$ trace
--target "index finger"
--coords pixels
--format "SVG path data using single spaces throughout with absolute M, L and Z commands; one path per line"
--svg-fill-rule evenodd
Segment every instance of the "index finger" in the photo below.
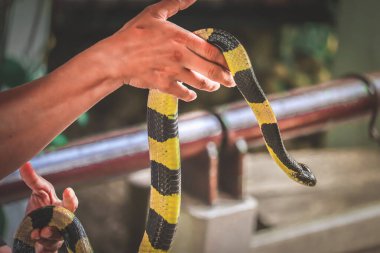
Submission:
M 185 29 L 176 27 L 179 31 L 176 36 L 175 41 L 184 45 L 188 49 L 193 52 L 210 62 L 215 63 L 227 69 L 228 69 L 228 66 L 221 50 L 197 35 L 186 30 Z
M 19 169 L 21 177 L 27 186 L 33 191 L 37 191 L 43 189 L 48 189 L 49 185 L 49 183 L 43 178 L 38 175 L 34 170 L 30 162 L 27 162 Z

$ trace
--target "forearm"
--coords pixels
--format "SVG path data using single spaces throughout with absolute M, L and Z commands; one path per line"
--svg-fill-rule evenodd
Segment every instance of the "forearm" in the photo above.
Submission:
M 71 124 L 76 118 L 95 104 L 104 97 L 122 85 L 120 81 L 113 78 L 109 75 L 108 66 L 104 66 L 105 56 L 99 46 L 95 46 L 77 56 L 45 77 L 8 91 L 0 93 L 0 178 L 7 175 L 27 161 L 40 151 L 58 134 Z
M 196 93 L 180 83 L 185 83 L 197 89 L 209 91 L 214 91 L 220 87 L 219 83 L 229 87 L 235 85 L 223 56 L 219 50 L 194 34 L 183 29 L 165 20 L 191 5 L 196 0 L 163 0 L 148 7 L 114 34 L 93 46 L 47 76 L 43 78 L 0 94 L 0 178 L 8 174 L 23 164 L 46 146 L 52 139 L 69 125 L 81 114 L 87 110 L 101 99 L 125 83 L 140 88 L 157 89 L 163 92 L 171 94 L 185 101 L 193 101 L 196 97 Z

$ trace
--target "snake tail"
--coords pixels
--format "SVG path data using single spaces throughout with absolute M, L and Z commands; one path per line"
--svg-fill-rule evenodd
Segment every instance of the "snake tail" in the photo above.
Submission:
M 41 229 L 44 227 L 49 226 L 56 227 L 61 234 L 65 241 L 65 245 L 69 253 L 89 253 L 93 252 L 83 227 L 79 221 L 71 211 L 59 206 L 47 206 L 35 210 L 26 216 L 21 223 L 19 229 L 16 233 L 13 246 L 13 253 L 35 253 L 34 242 L 30 237 L 31 232 L 35 229 Z
M 148 98 L 147 118 L 148 126 L 148 134 L 151 174 L 150 209 L 149 207 L 147 223 L 142 242 L 140 246 L 139 252 L 167 252 L 170 248 L 174 235 L 179 217 L 180 207 L 181 174 L 180 165 L 180 153 L 178 133 L 178 103 L 177 98 L 161 92 L 157 90 L 150 90 Z
M 222 30 L 209 28 L 197 31 L 196 34 L 215 46 L 219 48 L 222 52 L 239 90 L 252 110 L 256 117 L 265 141 L 266 146 L 272 158 L 285 173 L 293 180 L 307 186 L 314 186 L 316 183 L 316 178 L 308 167 L 304 164 L 298 162 L 291 157 L 284 146 L 279 129 L 275 115 L 255 75 L 247 53 L 241 43 L 232 35 Z

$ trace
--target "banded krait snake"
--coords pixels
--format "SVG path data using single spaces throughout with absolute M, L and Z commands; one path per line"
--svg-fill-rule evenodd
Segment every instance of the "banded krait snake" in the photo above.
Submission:
M 170 95 L 162 93 L 157 90 L 150 90 L 148 101 L 148 123 L 149 149 L 151 164 L 151 187 L 150 206 L 146 228 L 139 251 L 144 252 L 167 252 L 170 248 L 176 228 L 180 211 L 180 184 L 181 180 L 180 169 L 180 153 L 177 122 L 178 106 L 177 99 Z M 254 74 L 249 58 L 244 48 L 235 37 L 224 31 L 216 29 L 202 29 L 195 33 L 217 47 L 222 51 L 239 90 L 256 117 L 263 135 L 266 146 L 273 159 L 284 172 L 292 179 L 307 186 L 312 186 L 316 185 L 316 179 L 307 166 L 294 160 L 285 149 L 280 134 L 276 118 L 268 101 Z M 46 226 L 57 226 L 65 239 L 66 246 L 70 252 L 80 253 L 85 252 L 93 252 L 84 231 L 78 220 L 73 214 L 62 208 L 49 206 L 37 210 L 28 215 L 22 223 L 16 235 L 14 246 L 14 253 L 23 252 L 34 252 L 33 243 L 30 239 L 30 232 L 35 228 L 40 228 Z

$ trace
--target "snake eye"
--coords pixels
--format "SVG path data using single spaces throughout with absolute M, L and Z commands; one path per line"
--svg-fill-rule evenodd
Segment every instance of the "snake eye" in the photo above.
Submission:
M 316 178 L 309 168 L 308 167 L 308 166 L 302 163 L 299 163 L 299 164 L 302 169 L 303 170 L 296 174 L 297 179 L 303 184 L 307 185 L 308 186 L 315 186 L 317 182 Z

